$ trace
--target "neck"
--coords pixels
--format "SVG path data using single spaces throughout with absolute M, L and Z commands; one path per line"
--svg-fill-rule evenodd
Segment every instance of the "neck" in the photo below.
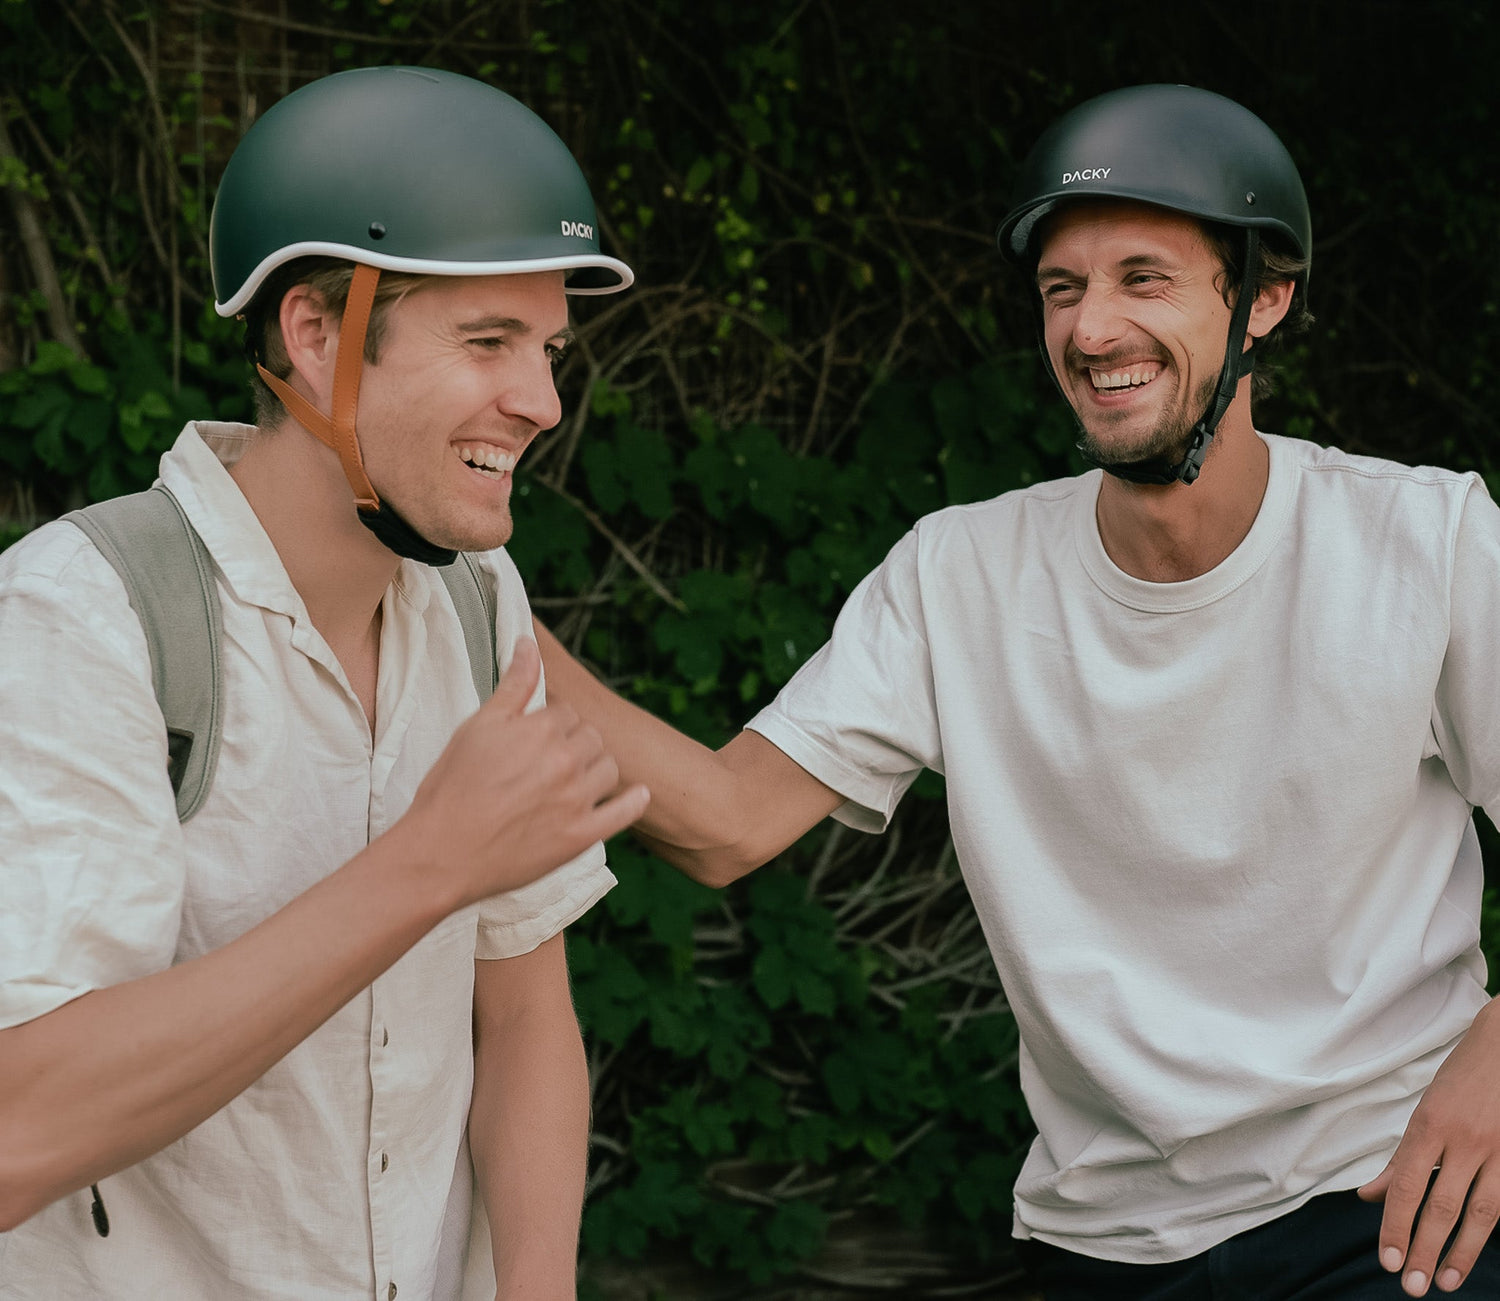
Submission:
M 1160 582 L 1184 581 L 1212 570 L 1233 552 L 1250 530 L 1263 498 L 1269 475 L 1269 450 L 1253 430 L 1247 401 L 1236 401 L 1220 424 L 1196 484 L 1138 485 L 1104 474 L 1096 509 L 1098 529 L 1107 555 L 1121 570 L 1141 580 Z
M 382 599 L 400 562 L 358 520 L 351 491 L 336 454 L 290 418 L 278 429 L 261 431 L 230 471 L 275 547 L 317 630 L 332 647 L 361 642 L 377 619 Z

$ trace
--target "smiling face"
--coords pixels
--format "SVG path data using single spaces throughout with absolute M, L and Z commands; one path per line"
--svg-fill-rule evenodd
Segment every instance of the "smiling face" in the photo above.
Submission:
M 1210 405 L 1223 361 L 1231 312 L 1221 293 L 1223 269 L 1195 220 L 1157 208 L 1130 202 L 1101 201 L 1070 204 L 1048 219 L 1041 236 L 1037 281 L 1042 303 L 1044 339 L 1057 379 L 1083 430 L 1083 448 L 1098 465 L 1160 458 L 1175 463 L 1185 456 L 1192 428 Z
M 535 436 L 558 423 L 561 411 L 552 371 L 570 337 L 562 271 L 529 274 L 434 278 L 391 306 L 377 363 L 364 366 L 359 395 L 357 429 L 364 465 L 376 491 L 428 542 L 458 550 L 486 550 L 506 543 L 512 532 L 510 497 L 515 464 Z

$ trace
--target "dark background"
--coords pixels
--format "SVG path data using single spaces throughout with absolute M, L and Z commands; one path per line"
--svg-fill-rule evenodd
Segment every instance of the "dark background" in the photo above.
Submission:
M 559 378 L 568 416 L 527 458 L 513 549 L 541 613 L 621 690 L 709 742 L 720 743 L 818 646 L 849 590 L 921 512 L 1074 470 L 1069 419 L 1036 363 L 1026 288 L 998 259 L 992 241 L 1019 158 L 1047 122 L 1086 96 L 1129 83 L 1178 80 L 1226 93 L 1261 114 L 1300 162 L 1314 212 L 1313 331 L 1290 352 L 1279 393 L 1256 413 L 1260 427 L 1397 459 L 1500 473 L 1492 392 L 1500 350 L 1494 85 L 1500 46 L 1484 3 L 912 3 L 373 0 L 0 0 L 0 546 L 73 504 L 142 486 L 185 418 L 249 418 L 236 327 L 212 316 L 204 237 L 216 178 L 241 131 L 279 95 L 337 68 L 384 61 L 427 64 L 479 76 L 519 96 L 559 130 L 591 177 L 605 244 L 637 269 L 638 286 L 617 298 L 574 301 L 580 342 Z M 1009 1181 L 1030 1134 L 1013 1076 L 1014 1032 L 948 846 L 939 781 L 924 778 L 886 838 L 825 829 L 722 896 L 691 885 L 623 840 L 611 850 L 622 885 L 572 934 L 570 956 L 594 1066 L 596 1141 L 584 1240 L 586 1290 L 639 1296 L 649 1273 L 673 1296 L 782 1285 L 999 1290 L 1009 1275 Z

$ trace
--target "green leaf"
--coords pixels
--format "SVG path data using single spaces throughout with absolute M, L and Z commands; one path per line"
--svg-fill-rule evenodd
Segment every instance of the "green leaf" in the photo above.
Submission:
M 793 983 L 798 1001 L 806 1012 L 829 1017 L 834 1013 L 837 1003 L 833 984 L 826 977 L 805 968 L 797 968 L 793 977 Z
M 780 1204 L 774 1211 L 767 1229 L 767 1240 L 778 1254 L 796 1260 L 808 1259 L 821 1247 L 826 1234 L 828 1219 L 826 1213 L 810 1201 L 799 1200 Z
M 108 373 L 99 367 L 85 363 L 77 363 L 69 371 L 69 377 L 75 388 L 81 393 L 100 396 L 110 393 L 112 389 L 112 384 Z
M 822 1069 L 823 1079 L 829 1095 L 838 1111 L 848 1114 L 856 1110 L 863 1094 L 862 1073 L 859 1064 L 843 1053 L 837 1051 L 825 1058 Z
M 87 453 L 96 453 L 104 447 L 114 424 L 114 410 L 111 404 L 98 398 L 88 398 L 74 403 L 67 421 L 67 430 L 72 439 Z
M 751 162 L 747 162 L 742 171 L 738 187 L 738 193 L 743 202 L 749 205 L 755 204 L 758 200 L 760 192 L 760 176 L 759 169 Z
M 771 945 L 762 949 L 754 961 L 752 977 L 755 988 L 766 1005 L 774 1010 L 783 1007 L 791 997 L 793 988 L 791 963 L 785 950 L 778 945 Z
M 706 157 L 699 156 L 690 167 L 684 182 L 684 190 L 690 195 L 703 190 L 707 187 L 713 176 L 715 168 L 712 160 Z
M 717 678 L 723 661 L 723 654 L 718 638 L 712 629 L 702 620 L 688 618 L 674 611 L 665 611 L 655 622 L 652 630 L 655 643 L 658 649 L 673 654 L 678 674 L 689 682 L 710 681 Z
M 38 429 L 56 417 L 63 416 L 71 409 L 73 399 L 59 382 L 53 381 L 41 385 L 20 396 L 11 412 L 10 423 L 18 429 Z
M 627 425 L 620 430 L 614 466 L 616 475 L 629 486 L 631 500 L 648 518 L 665 519 L 673 512 L 671 488 L 675 475 L 672 454 L 661 432 Z
M 73 351 L 61 343 L 53 340 L 43 340 L 37 345 L 36 358 L 28 368 L 33 375 L 43 375 L 68 371 L 79 364 L 79 359 Z
M 49 468 L 56 470 L 69 470 L 74 459 L 64 445 L 63 431 L 68 409 L 62 408 L 50 412 L 33 438 L 33 446 L 39 457 Z

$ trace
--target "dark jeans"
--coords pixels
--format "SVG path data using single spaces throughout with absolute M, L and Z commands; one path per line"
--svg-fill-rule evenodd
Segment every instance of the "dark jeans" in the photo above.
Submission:
M 1046 1301 L 1394 1301 L 1405 1296 L 1398 1275 L 1387 1273 L 1376 1260 L 1382 1206 L 1361 1202 L 1351 1190 L 1317 1197 L 1296 1211 L 1234 1237 L 1188 1260 L 1154 1265 L 1123 1264 L 1086 1257 L 1034 1240 L 1017 1242 L 1018 1254 Z M 1500 1297 L 1500 1248 L 1490 1241 L 1457 1294 L 1447 1294 L 1429 1286 L 1428 1297 L 1454 1296 L 1465 1301 L 1494 1301 Z

